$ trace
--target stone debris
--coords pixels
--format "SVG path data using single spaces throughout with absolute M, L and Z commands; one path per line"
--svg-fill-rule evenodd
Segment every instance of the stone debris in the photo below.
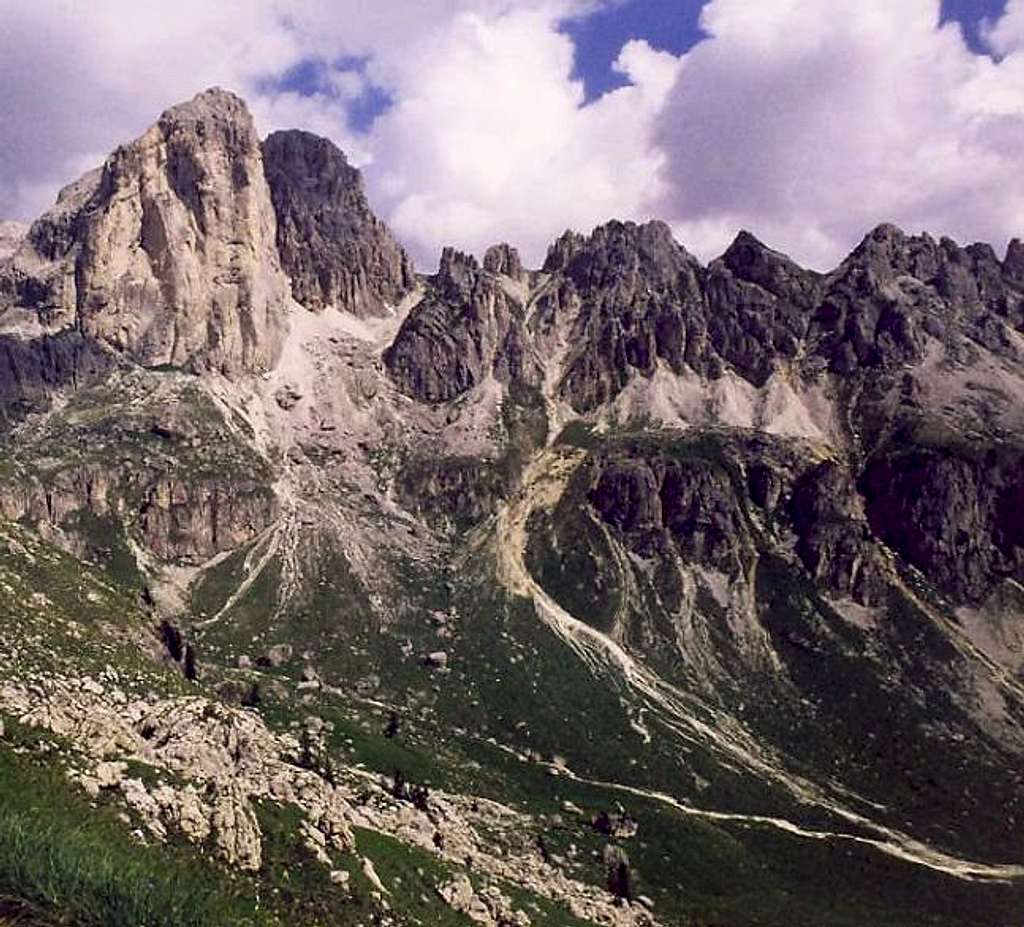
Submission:
M 274 394 L 275 401 L 282 410 L 289 411 L 295 407 L 302 398 L 302 394 L 293 384 L 283 384 Z
M 100 789 L 108 789 L 120 785 L 128 766 L 125 762 L 113 761 L 106 761 L 98 764 L 95 770 L 95 778 Z
M 391 894 L 380 879 L 371 860 L 367 857 L 363 857 L 362 862 L 362 872 L 367 879 L 377 890 L 383 894 Z
M 266 664 L 275 668 L 282 666 L 291 660 L 293 653 L 293 647 L 288 644 L 278 644 L 269 648 L 266 654 L 265 659 Z
M 23 686 L 9 683 L 0 688 L 0 705 L 26 722 L 69 738 L 95 762 L 92 769 L 74 777 L 91 796 L 116 787 L 153 836 L 165 840 L 171 827 L 198 844 L 212 836 L 217 850 L 228 863 L 250 870 L 258 869 L 261 859 L 261 837 L 253 806 L 254 800 L 267 799 L 296 805 L 304 810 L 309 825 L 324 837 L 324 844 L 346 852 L 354 846 L 350 823 L 352 815 L 347 796 L 314 772 L 291 764 L 300 747 L 293 736 L 273 734 L 255 714 L 197 697 L 163 698 L 152 704 L 136 700 L 119 706 L 94 694 L 96 686 L 83 686 L 81 680 L 49 679 L 47 697 L 41 700 Z M 107 759 L 114 753 L 173 774 L 175 778 L 189 780 L 184 786 L 164 784 L 150 790 L 139 778 L 126 778 L 127 762 Z
M 307 821 L 303 821 L 300 826 L 305 846 L 322 864 L 329 867 L 334 864 L 327 850 L 327 838 L 325 834 Z
M 463 873 L 447 884 L 439 886 L 437 894 L 454 910 L 465 915 L 474 922 L 492 927 L 528 927 L 532 923 L 525 912 L 513 909 L 511 900 L 495 886 L 486 886 L 476 893 L 468 876 Z
M 139 698 L 112 667 L 99 674 L 72 676 L 53 672 L 23 681 L 0 681 L 0 710 L 26 724 L 58 734 L 78 752 L 67 775 L 94 798 L 105 792 L 120 799 L 129 813 L 124 816 L 139 840 L 162 841 L 178 836 L 209 849 L 230 865 L 246 871 L 258 871 L 263 859 L 262 837 L 255 809 L 258 802 L 271 801 L 294 806 L 303 812 L 296 837 L 329 873 L 333 884 L 348 884 L 348 872 L 338 868 L 338 855 L 354 852 L 354 826 L 376 831 L 441 858 L 457 870 L 470 867 L 475 883 L 459 879 L 438 887 L 443 897 L 477 923 L 516 927 L 530 923 L 525 913 L 514 910 L 497 885 L 515 885 L 565 907 L 580 919 L 612 927 L 648 927 L 657 923 L 643 904 L 621 905 L 604 888 L 571 879 L 557 861 L 538 858 L 535 819 L 492 800 L 431 789 L 429 802 L 421 807 L 396 799 L 387 782 L 330 754 L 328 737 L 334 724 L 310 713 L 289 732 L 270 731 L 257 712 L 228 705 L 198 695 L 161 697 L 151 692 Z M 378 875 L 370 858 L 357 858 L 381 910 L 386 910 L 391 892 Z M 330 781 L 302 760 L 305 747 L 315 758 L 331 761 Z

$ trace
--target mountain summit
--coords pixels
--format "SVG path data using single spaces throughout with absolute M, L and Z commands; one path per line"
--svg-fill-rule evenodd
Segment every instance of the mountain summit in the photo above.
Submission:
M 831 273 L 811 272 L 743 230 L 720 258 L 704 266 L 660 223 L 613 222 L 557 238 L 540 269 L 524 268 L 514 246 L 497 243 L 480 258 L 447 247 L 435 274 L 421 275 L 368 203 L 359 173 L 330 141 L 295 130 L 260 139 L 240 98 L 212 89 L 177 107 L 74 184 L 28 230 L 0 227 L 0 897 L 59 922 L 122 910 L 130 923 L 785 925 L 887 924 L 974 927 L 1015 923 L 1024 902 L 1024 245 L 1005 254 L 880 225 Z M 19 869 L 2 842 L 25 810 L 44 823 L 19 831 Z

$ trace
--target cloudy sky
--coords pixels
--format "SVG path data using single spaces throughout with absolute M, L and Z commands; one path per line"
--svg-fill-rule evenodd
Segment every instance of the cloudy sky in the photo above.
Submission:
M 819 269 L 832 266 L 878 221 L 1004 246 L 1009 238 L 1024 235 L 1024 0 L 217 0 L 0 0 L 0 218 L 31 218 L 51 203 L 59 186 L 100 162 L 114 145 L 138 135 L 168 106 L 216 83 L 246 97 L 262 130 L 300 126 L 332 137 L 365 171 L 371 200 L 426 270 L 444 243 L 479 252 L 498 239 L 518 245 L 532 265 L 541 262 L 547 244 L 567 226 L 586 231 L 609 218 L 665 218 L 683 244 L 706 260 L 721 252 L 740 227 Z

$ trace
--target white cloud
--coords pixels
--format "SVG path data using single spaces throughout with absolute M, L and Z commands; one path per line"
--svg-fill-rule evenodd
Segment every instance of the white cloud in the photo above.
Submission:
M 497 15 L 509 7 L 549 11 L 551 18 L 583 11 L 592 0 L 418 0 L 408 3 L 361 0 L 235 0 L 107 0 L 86 4 L 73 0 L 0 0 L 0 109 L 4 114 L 4 130 L 0 137 L 0 215 L 32 217 L 47 205 L 60 185 L 73 179 L 84 157 L 100 160 L 116 145 L 141 133 L 165 108 L 215 84 L 241 92 L 250 103 L 262 131 L 296 124 L 330 135 L 358 158 L 368 156 L 364 142 L 344 123 L 345 86 L 358 78 L 334 76 L 334 93 L 310 98 L 268 90 L 268 81 L 309 58 L 371 57 L 373 67 L 386 74 L 388 58 L 446 25 L 461 9 Z
M 638 40 L 625 44 L 615 64 L 629 83 L 585 106 L 581 85 L 572 79 L 574 47 L 558 21 L 617 0 L 335 0 L 111 0 L 85 5 L 73 0 L 0 0 L 0 106 L 6 121 L 0 140 L 0 215 L 24 217 L 36 214 L 65 182 L 150 124 L 161 109 L 215 83 L 246 95 L 262 131 L 294 124 L 330 136 L 367 170 L 370 197 L 426 268 L 448 242 L 477 252 L 494 240 L 509 240 L 537 264 L 547 243 L 566 226 L 586 230 L 609 218 L 668 218 L 682 242 L 706 258 L 720 252 L 740 227 L 747 227 L 773 245 L 819 267 L 833 264 L 873 225 L 883 220 L 998 245 L 1024 229 L 1024 0 L 1010 0 L 1004 16 L 983 30 L 995 59 L 970 52 L 955 24 L 939 28 L 939 0 L 711 0 L 702 13 L 707 38 L 679 60 Z M 320 91 L 310 96 L 284 90 L 274 80 L 305 59 L 333 62 L 345 57 L 365 59 L 363 72 L 327 70 Z M 347 107 L 371 83 L 387 90 L 396 105 L 364 135 L 346 122 Z
M 1024 51 L 1024 0 L 1008 0 L 1003 16 L 994 22 L 987 23 L 983 31 L 985 40 L 991 49 L 998 55 L 1007 55 L 1017 51 Z
M 882 220 L 970 240 L 987 239 L 999 244 L 1024 230 L 1024 181 L 1019 157 L 1024 136 L 1024 85 L 1020 61 L 1008 58 L 997 64 L 968 50 L 956 25 L 939 27 L 939 0 L 773 0 L 713 0 L 704 10 L 703 24 L 710 37 L 685 56 L 677 84 L 659 120 L 658 142 L 670 155 L 668 172 L 674 190 L 663 204 L 678 234 L 706 258 L 721 251 L 738 227 L 746 226 L 773 245 L 822 268 L 834 264 L 868 228 Z
M 507 240 L 520 246 L 528 260 L 538 263 L 551 239 L 567 226 L 588 228 L 614 215 L 631 217 L 653 209 L 663 191 L 659 179 L 662 157 L 650 144 L 653 121 L 677 66 L 675 59 L 655 53 L 645 43 L 630 43 L 618 65 L 635 82 L 584 108 L 582 85 L 572 80 L 573 48 L 569 38 L 555 31 L 548 14 L 516 11 L 493 17 L 464 13 L 428 41 L 407 49 L 400 59 L 389 63 L 398 103 L 375 127 L 371 146 L 376 155 L 367 172 L 397 231 L 424 263 L 435 257 L 439 241 L 478 252 L 494 241 Z

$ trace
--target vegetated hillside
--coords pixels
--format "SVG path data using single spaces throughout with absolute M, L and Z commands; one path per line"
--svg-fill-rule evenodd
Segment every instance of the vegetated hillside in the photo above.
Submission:
M 1024 247 L 1014 242 L 1006 256 L 880 225 L 833 273 L 811 273 L 743 232 L 721 258 L 703 267 L 659 224 L 608 223 L 587 236 L 566 232 L 533 271 L 504 243 L 477 258 L 446 249 L 436 275 L 420 276 L 367 203 L 359 174 L 326 139 L 289 131 L 260 142 L 240 99 L 215 89 L 166 112 L 154 127 L 63 192 L 56 206 L 0 252 L 0 633 L 0 917 L 38 923 L 330 923 L 1008 925 L 1024 906 L 1024 765 L 1024 439 Z

